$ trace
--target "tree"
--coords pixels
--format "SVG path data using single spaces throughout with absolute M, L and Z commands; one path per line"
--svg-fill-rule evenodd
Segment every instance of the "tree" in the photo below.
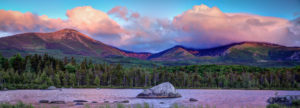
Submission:
M 68 58 L 66 57 L 64 57 L 64 65 L 67 65 L 68 63 Z
M 69 81 L 72 87 L 75 87 L 75 85 L 77 81 L 76 82 L 76 77 L 74 73 L 70 73 L 70 77 Z
M 97 86 L 100 86 L 100 80 L 99 76 L 96 76 L 94 80 L 94 84 Z
M 90 77 L 88 73 L 87 73 L 85 77 L 85 83 L 88 87 L 89 86 L 91 81 L 90 82 Z
M 65 64 L 65 69 L 70 73 L 75 73 L 76 69 L 75 66 L 74 66 L 71 64 L 67 64 L 66 66 Z
M 76 61 L 74 57 L 71 57 L 71 65 L 75 66 L 76 65 Z
M 56 86 L 58 87 L 62 86 L 61 85 L 60 75 L 59 74 L 55 74 L 54 81 Z
M 54 86 L 54 82 L 53 82 L 52 78 L 48 77 L 46 81 L 47 81 L 46 85 L 49 86 Z
M 25 72 L 31 72 L 31 64 L 30 60 L 27 60 L 25 68 Z
M 18 54 L 10 58 L 10 64 L 12 65 L 13 69 L 20 73 L 23 69 L 24 71 L 24 65 L 23 67 L 24 63 L 24 60 L 20 54 Z

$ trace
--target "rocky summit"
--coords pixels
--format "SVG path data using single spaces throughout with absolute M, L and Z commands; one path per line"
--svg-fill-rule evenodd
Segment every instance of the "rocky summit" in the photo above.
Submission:
M 177 98 L 182 96 L 177 92 L 175 88 L 172 84 L 168 82 L 163 82 L 165 83 L 162 83 L 149 89 L 146 89 L 141 93 L 137 95 L 137 98 Z

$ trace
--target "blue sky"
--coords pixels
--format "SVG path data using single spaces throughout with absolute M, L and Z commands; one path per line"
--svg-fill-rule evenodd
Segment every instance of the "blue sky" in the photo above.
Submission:
M 66 11 L 79 6 L 91 6 L 96 9 L 106 12 L 116 6 L 124 6 L 133 11 L 138 12 L 143 14 L 141 15 L 156 17 L 171 18 L 191 8 L 196 5 L 204 4 L 211 7 L 216 6 L 224 12 L 229 13 L 245 13 L 256 14 L 264 16 L 268 16 L 284 18 L 290 20 L 296 18 L 295 14 L 300 14 L 300 0 L 147 0 L 149 1 L 143 0 L 48 0 L 50 1 L 44 0 L 1 0 L 0 9 L 18 11 L 23 12 L 31 12 L 40 15 L 46 15 L 52 18 L 60 18 L 65 19 L 67 18 L 65 14 Z

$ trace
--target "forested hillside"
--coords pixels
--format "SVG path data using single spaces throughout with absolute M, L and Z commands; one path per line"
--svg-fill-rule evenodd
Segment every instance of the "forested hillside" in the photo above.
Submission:
M 11 89 L 42 89 L 50 86 L 63 87 L 74 87 L 72 88 L 81 87 L 107 87 L 128 88 L 147 87 L 168 81 L 180 88 L 215 88 L 260 89 L 300 89 L 300 67 L 286 68 L 266 68 L 235 65 L 200 65 L 178 66 L 152 67 L 141 67 L 139 66 L 125 67 L 119 64 L 115 65 L 111 64 L 95 64 L 86 59 L 81 62 L 76 62 L 75 58 L 71 57 L 66 57 L 63 60 L 52 57 L 46 54 L 42 56 L 40 55 L 31 55 L 24 57 L 18 54 L 10 58 L 7 58 L 0 56 L 0 88 L 2 89 L 6 88 Z

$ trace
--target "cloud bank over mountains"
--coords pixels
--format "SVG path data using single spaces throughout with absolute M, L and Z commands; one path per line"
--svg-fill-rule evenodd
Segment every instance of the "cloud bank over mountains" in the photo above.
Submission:
M 44 15 L 40 16 L 29 12 L 23 13 L 16 11 L 0 10 L 0 31 L 4 34 L 10 33 L 37 32 L 50 32 L 65 28 L 72 28 L 89 35 L 93 38 L 103 42 L 123 49 L 135 51 L 144 51 L 157 52 L 176 45 L 183 45 L 188 47 L 201 48 L 207 48 L 234 42 L 247 41 L 259 41 L 275 43 L 291 46 L 300 46 L 300 18 L 290 21 L 285 19 L 273 17 L 269 17 L 243 13 L 225 13 L 216 7 L 209 7 L 202 4 L 194 7 L 170 19 L 155 18 L 148 16 L 142 16 L 142 14 L 138 13 L 121 6 L 117 6 L 108 11 L 107 13 L 89 6 L 79 7 L 74 8 L 66 12 L 67 19 L 54 19 Z M 112 15 L 127 23 L 121 25 L 116 21 L 111 18 Z

